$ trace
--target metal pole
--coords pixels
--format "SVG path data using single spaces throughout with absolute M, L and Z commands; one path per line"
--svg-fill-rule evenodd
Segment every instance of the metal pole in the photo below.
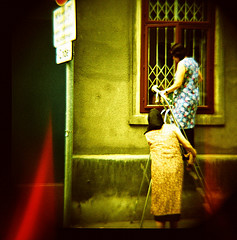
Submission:
M 71 188 L 72 166 L 73 144 L 73 101 L 74 95 L 73 97 L 74 87 L 74 61 L 73 58 L 70 62 L 66 63 L 66 111 L 65 118 L 66 116 L 65 131 L 65 167 L 64 188 L 64 227 L 68 227 L 70 225 L 71 211 Z

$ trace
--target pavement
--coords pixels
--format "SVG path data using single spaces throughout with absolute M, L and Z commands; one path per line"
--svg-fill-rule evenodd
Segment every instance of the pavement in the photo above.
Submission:
M 133 221 L 132 223 L 129 221 L 115 222 L 99 223 L 87 224 L 72 226 L 75 228 L 89 228 L 107 229 L 105 228 L 114 229 L 140 229 L 138 228 L 147 229 L 157 229 L 156 224 L 154 220 L 144 220 L 141 228 L 141 222 L 139 221 Z M 198 226 L 200 223 L 201 222 L 196 219 L 181 219 L 178 224 L 178 228 L 192 228 Z M 169 224 L 167 221 L 166 226 L 166 228 L 169 228 Z

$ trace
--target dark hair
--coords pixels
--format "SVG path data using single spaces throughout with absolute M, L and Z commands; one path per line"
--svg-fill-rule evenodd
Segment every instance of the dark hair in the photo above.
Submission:
M 182 60 L 186 55 L 186 50 L 183 46 L 183 45 L 179 43 L 175 43 L 177 44 L 174 44 L 171 48 L 170 52 L 172 56 L 179 58 L 179 60 Z
M 148 132 L 153 130 L 157 130 L 161 129 L 162 125 L 163 127 L 164 122 L 160 112 L 156 109 L 154 108 L 152 109 L 151 109 L 148 115 L 148 127 L 145 133 L 144 134 Z

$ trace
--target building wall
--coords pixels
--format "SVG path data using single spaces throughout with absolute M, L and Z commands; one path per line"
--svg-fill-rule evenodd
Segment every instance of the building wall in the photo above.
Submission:
M 129 116 L 129 108 L 132 103 L 130 95 L 131 89 L 131 83 L 130 79 L 132 33 L 133 9 L 133 1 L 96 1 L 89 1 L 91 2 L 77 1 L 77 39 L 75 43 L 75 66 L 74 131 L 74 154 L 102 154 L 117 153 L 115 154 L 128 153 L 135 154 L 143 152 L 147 152 L 147 145 L 144 139 L 143 134 L 145 128 L 138 126 L 132 127 L 128 124 Z
M 89 2 L 77 1 L 77 39 L 75 43 L 75 70 L 74 125 L 74 154 L 147 154 L 149 150 L 143 134 L 146 128 L 146 125 L 129 125 L 130 107 L 134 104 L 132 96 L 133 80 L 133 50 L 135 25 L 136 1 L 123 0 L 119 2 L 115 0 L 105 1 L 94 0 Z M 223 58 L 219 61 L 223 71 L 221 81 L 221 85 L 217 82 L 216 87 L 224 88 L 223 93 L 223 99 L 219 100 L 224 102 L 224 122 L 217 125 L 197 125 L 195 139 L 197 151 L 204 154 L 208 153 L 235 154 L 237 151 L 237 132 L 235 111 L 237 103 L 235 89 L 237 78 L 236 58 L 237 48 L 234 43 L 237 37 L 235 26 L 230 20 L 226 14 L 220 11 L 218 23 L 218 30 L 222 38 L 221 45 L 215 47 L 217 52 L 221 51 Z
M 144 163 L 148 157 L 149 149 L 144 136 L 147 116 L 138 112 L 139 80 L 139 35 L 139 10 L 136 3 L 140 3 L 140 0 L 108 0 L 93 0 L 88 2 L 77 0 L 77 39 L 74 44 L 74 114 L 72 174 L 71 224 L 75 226 L 85 226 L 89 223 L 131 220 L 144 168 Z M 237 47 L 234 43 L 237 38 L 235 27 L 228 18 L 225 12 L 217 11 L 216 37 L 215 84 L 216 89 L 215 104 L 216 111 L 214 117 L 200 115 L 195 131 L 195 141 L 199 159 L 202 164 L 202 170 L 215 196 L 214 203 L 220 203 L 230 193 L 220 184 L 223 174 L 229 171 L 227 185 L 233 181 L 234 177 L 237 148 L 237 130 L 235 113 L 237 105 L 235 85 L 237 80 L 236 55 Z M 194 187 L 192 180 L 186 177 L 184 183 L 182 217 L 197 218 L 197 212 L 201 213 L 200 201 L 195 190 L 186 187 L 190 185 Z M 142 203 L 137 209 L 136 220 L 140 217 L 143 207 Z M 145 219 L 152 219 L 148 206 L 146 212 Z M 146 190 L 141 193 L 141 197 L 143 204 L 146 195 Z M 231 191 L 237 186 L 232 186 Z M 223 173 L 218 172 L 221 168 Z M 194 205 L 194 198 L 197 202 Z
M 237 128 L 236 124 L 237 118 L 236 119 L 237 99 L 237 94 L 235 90 L 237 85 L 237 69 L 236 65 L 237 53 L 237 48 L 236 41 L 237 37 L 236 22 L 233 22 L 231 18 L 228 17 L 228 13 L 220 11 L 220 28 L 222 33 L 222 37 L 223 45 L 215 47 L 217 51 L 217 47 L 221 48 L 223 51 L 223 57 L 222 61 L 223 71 L 223 86 L 218 86 L 224 88 L 224 95 L 222 101 L 224 101 L 224 125 L 216 126 L 197 126 L 196 131 L 196 141 L 199 152 L 205 153 L 230 154 L 236 153 L 237 149 Z

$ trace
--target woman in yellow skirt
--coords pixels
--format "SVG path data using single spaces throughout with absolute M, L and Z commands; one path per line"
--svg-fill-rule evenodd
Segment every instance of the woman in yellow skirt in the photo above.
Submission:
M 181 143 L 186 151 L 193 156 L 188 160 L 188 164 L 192 164 L 196 156 L 196 151 L 189 142 L 182 134 L 178 127 L 172 124 L 165 124 L 161 115 L 157 109 L 151 109 L 151 110 L 148 116 L 148 122 L 149 124 L 145 136 L 150 147 L 151 162 L 151 177 L 152 181 L 151 202 L 151 212 L 154 216 L 158 228 L 164 228 L 167 221 L 170 222 L 170 228 L 176 228 L 181 214 L 181 202 L 183 178 L 183 160 L 180 145 Z

